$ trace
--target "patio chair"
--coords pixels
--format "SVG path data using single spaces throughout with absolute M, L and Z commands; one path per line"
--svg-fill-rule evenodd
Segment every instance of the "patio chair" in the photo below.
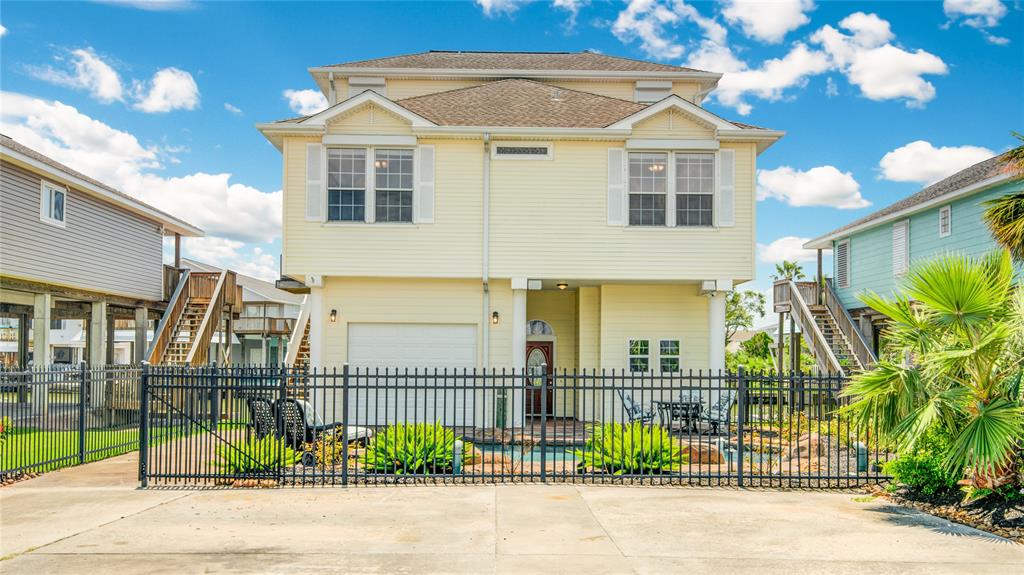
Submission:
M 700 418 L 701 423 L 707 424 L 709 428 L 705 433 L 712 435 L 721 435 L 723 428 L 727 434 L 729 428 L 730 412 L 737 399 L 737 391 L 731 389 L 722 391 L 717 401 L 706 409 L 702 411 Z
M 324 424 L 315 413 L 307 413 L 307 409 L 312 410 L 307 402 L 291 398 L 277 400 L 277 412 L 282 422 L 286 444 L 293 449 L 299 450 L 303 449 L 305 443 L 312 443 L 316 441 L 319 435 L 325 431 L 332 430 L 341 425 L 337 423 Z
M 273 404 L 270 400 L 262 397 L 251 397 L 247 399 L 247 404 L 250 416 L 250 426 L 252 427 L 257 439 L 261 439 L 266 436 L 272 434 L 276 434 L 277 430 L 275 422 L 275 412 Z
M 617 392 L 621 400 L 630 423 L 638 421 L 645 423 L 651 423 L 655 415 L 653 408 L 645 408 L 633 400 L 631 395 L 620 389 Z

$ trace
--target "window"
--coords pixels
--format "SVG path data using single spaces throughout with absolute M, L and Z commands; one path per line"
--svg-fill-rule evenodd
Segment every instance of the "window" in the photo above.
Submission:
M 328 149 L 328 205 L 328 221 L 355 221 L 360 222 L 365 220 L 366 166 L 366 149 Z
M 939 211 L 939 237 L 942 238 L 949 236 L 951 233 L 951 206 L 943 206 Z
M 50 329 L 55 330 L 62 330 L 64 327 L 63 320 L 59 319 L 50 319 Z
M 636 226 L 665 226 L 665 212 L 667 189 L 667 153 L 643 153 L 629 153 L 629 224 Z
M 550 143 L 528 142 L 496 142 L 492 148 L 492 157 L 496 159 L 525 160 L 545 160 L 552 159 L 552 146 Z
M 835 246 L 835 270 L 836 280 L 839 288 L 850 288 L 850 275 L 849 271 L 850 263 L 849 259 L 850 245 L 849 239 L 838 242 Z
M 44 182 L 41 184 L 40 207 L 40 217 L 42 221 L 62 226 L 65 224 L 66 206 L 66 189 Z
M 714 156 L 710 154 L 680 153 L 676 155 L 676 226 L 713 226 L 714 176 Z
M 892 233 L 892 267 L 894 276 L 900 276 L 906 273 L 909 267 L 909 222 L 906 220 L 893 224 Z
M 629 340 L 629 368 L 630 372 L 647 372 L 650 368 L 650 357 L 649 340 Z
M 413 151 L 408 149 L 388 150 L 375 150 L 374 168 L 375 176 L 375 221 L 380 222 L 413 222 Z
M 659 365 L 662 372 L 678 372 L 680 369 L 680 340 L 661 340 L 660 343 Z

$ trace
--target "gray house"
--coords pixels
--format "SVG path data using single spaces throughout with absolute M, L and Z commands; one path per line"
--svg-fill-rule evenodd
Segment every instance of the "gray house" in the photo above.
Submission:
M 0 137 L 0 258 L 0 316 L 7 327 L 5 338 L 15 345 L 4 354 L 5 364 L 23 366 L 31 362 L 38 365 L 54 363 L 55 348 L 62 357 L 62 348 L 53 346 L 51 328 L 60 329 L 64 320 L 81 320 L 88 327 L 83 358 L 94 365 L 113 362 L 115 322 L 133 321 L 136 336 L 131 348 L 134 362 L 145 358 L 149 322 L 160 317 L 179 274 L 181 237 L 202 237 L 202 230 L 101 183 L 23 145 L 4 134 Z M 169 236 L 175 238 L 175 267 L 163 265 L 163 240 Z

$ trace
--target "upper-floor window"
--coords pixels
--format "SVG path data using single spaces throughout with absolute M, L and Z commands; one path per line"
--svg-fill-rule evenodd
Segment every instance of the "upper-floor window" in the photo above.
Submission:
M 629 195 L 629 226 L 659 226 L 670 225 L 686 227 L 712 226 L 714 222 L 715 159 L 714 153 L 652 152 L 631 152 L 629 156 L 628 191 Z
M 42 221 L 60 226 L 65 226 L 66 206 L 66 189 L 46 182 L 41 182 L 40 207 L 40 217 Z
M 327 221 L 362 222 L 368 220 L 367 215 L 373 215 L 372 221 L 383 222 L 413 222 L 414 168 L 414 150 L 407 149 L 327 148 Z M 367 162 L 367 157 L 372 158 L 372 162 Z
M 365 221 L 366 170 L 366 149 L 344 149 L 332 148 L 327 150 L 328 162 L 328 180 L 327 191 L 328 221 Z
M 409 149 L 399 149 L 391 150 L 381 149 L 375 151 L 374 169 L 375 173 L 375 219 L 379 222 L 413 222 L 413 151 Z
M 942 238 L 949 236 L 951 233 L 951 206 L 946 205 L 939 209 L 939 237 Z

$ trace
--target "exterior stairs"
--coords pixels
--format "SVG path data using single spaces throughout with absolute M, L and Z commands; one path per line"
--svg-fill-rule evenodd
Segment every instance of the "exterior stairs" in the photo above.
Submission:
M 174 328 L 174 337 L 170 342 L 164 355 L 163 363 L 173 365 L 186 365 L 188 355 L 198 334 L 203 318 L 210 303 L 209 300 L 189 299 L 186 303 L 183 312 Z
M 204 365 L 219 358 L 211 357 L 210 349 L 214 334 L 220 331 L 226 317 L 235 317 L 242 304 L 241 287 L 237 285 L 235 272 L 227 270 L 216 272 L 195 272 L 187 269 L 181 271 L 163 316 L 155 332 L 153 341 L 147 357 L 149 363 L 156 365 Z M 230 341 L 231 334 L 227 333 L 222 335 L 225 341 Z
M 864 367 L 853 350 L 846 336 L 838 326 L 829 309 L 824 305 L 809 305 L 808 307 L 815 322 L 824 338 L 825 342 L 845 371 L 862 371 Z
M 292 367 L 300 367 L 309 365 L 310 359 L 310 341 L 309 343 L 310 332 L 309 323 L 306 322 L 296 358 Z

